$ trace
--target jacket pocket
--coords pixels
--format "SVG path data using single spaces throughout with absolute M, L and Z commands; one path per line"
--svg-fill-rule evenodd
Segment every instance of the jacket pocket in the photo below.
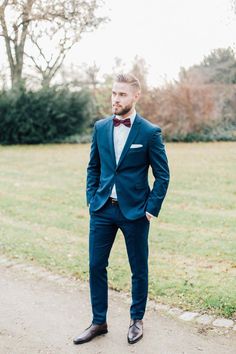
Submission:
M 143 152 L 144 151 L 144 147 L 140 147 L 138 148 L 130 148 L 128 152 L 131 153 L 137 152 L 135 153 L 140 152 L 142 151 Z

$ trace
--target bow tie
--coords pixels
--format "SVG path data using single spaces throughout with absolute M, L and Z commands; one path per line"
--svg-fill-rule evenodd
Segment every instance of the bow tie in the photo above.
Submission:
M 123 124 L 127 127 L 131 127 L 131 122 L 130 118 L 123 119 L 113 118 L 113 123 L 115 127 L 120 126 L 118 125 Z

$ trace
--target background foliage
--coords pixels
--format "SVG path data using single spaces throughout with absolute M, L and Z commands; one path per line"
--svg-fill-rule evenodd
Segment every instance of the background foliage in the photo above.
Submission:
M 142 58 L 136 58 L 133 64 L 132 72 L 140 79 L 142 88 L 142 95 L 138 105 L 138 111 L 152 122 L 161 126 L 166 139 L 170 141 L 204 141 L 227 140 L 236 140 L 236 59 L 235 54 L 231 48 L 221 49 L 215 50 L 203 59 L 201 63 L 187 69 L 182 68 L 179 74 L 179 80 L 172 82 L 167 82 L 161 87 L 149 87 L 147 83 L 147 66 Z M 96 87 L 95 96 L 100 106 L 103 107 L 103 111 L 108 114 L 110 110 L 110 101 L 107 102 L 107 107 L 104 106 L 104 102 L 100 105 L 101 99 L 107 92 L 107 86 L 111 81 L 111 77 L 107 77 L 103 86 Z M 118 61 L 115 69 L 113 75 L 122 68 L 122 64 Z
M 162 87 L 149 87 L 147 80 L 148 70 L 145 61 L 141 58 L 135 57 L 131 70 L 140 80 L 142 88 L 142 94 L 137 109 L 141 114 L 152 122 L 161 126 L 165 139 L 169 141 L 236 141 L 236 59 L 234 51 L 230 48 L 220 48 L 215 50 L 203 59 L 201 63 L 187 69 L 181 68 L 179 75 L 179 79 L 173 82 L 166 82 Z M 98 75 L 100 70 L 96 65 L 79 67 L 73 69 L 69 71 L 62 71 L 61 84 L 52 87 L 42 82 L 42 88 L 37 91 L 27 89 L 27 82 L 23 82 L 12 89 L 0 91 L 0 144 L 9 144 L 59 142 L 89 142 L 91 137 L 91 129 L 95 120 L 111 114 L 110 96 L 113 78 L 117 73 L 124 70 L 124 64 L 118 57 L 115 66 L 112 72 L 102 78 Z
M 71 92 L 65 88 L 60 89 L 52 88 L 42 89 L 36 92 L 30 91 L 26 91 L 23 87 L 19 90 L 5 91 L 0 94 L 0 142 L 3 144 L 31 144 L 51 142 L 58 142 L 75 133 L 81 133 L 93 118 L 94 112 L 94 104 L 91 96 L 85 89 L 78 92 Z

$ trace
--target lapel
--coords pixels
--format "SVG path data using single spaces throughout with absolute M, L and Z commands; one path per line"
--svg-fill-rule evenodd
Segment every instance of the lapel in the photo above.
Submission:
M 124 147 L 117 165 L 116 169 L 118 169 L 125 157 L 132 143 L 136 137 L 140 129 L 140 125 L 141 121 L 140 117 L 137 113 L 136 116 L 131 128 L 130 132 L 127 139 Z M 114 150 L 114 141 L 113 143 L 113 152 Z M 113 131 L 112 133 L 112 141 L 113 139 Z M 114 156 L 115 158 L 115 154 L 114 152 Z
M 108 145 L 110 148 L 111 157 L 114 164 L 115 165 L 116 165 L 116 161 L 115 154 L 114 145 L 113 130 L 114 132 L 113 117 L 115 116 L 112 116 L 107 125 L 107 141 Z

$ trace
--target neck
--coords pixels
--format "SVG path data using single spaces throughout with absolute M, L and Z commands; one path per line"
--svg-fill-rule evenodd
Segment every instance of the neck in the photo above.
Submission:
M 134 112 L 135 108 L 133 107 L 131 110 L 124 115 L 119 116 L 122 118 L 120 119 L 126 119 L 126 118 L 131 116 Z

